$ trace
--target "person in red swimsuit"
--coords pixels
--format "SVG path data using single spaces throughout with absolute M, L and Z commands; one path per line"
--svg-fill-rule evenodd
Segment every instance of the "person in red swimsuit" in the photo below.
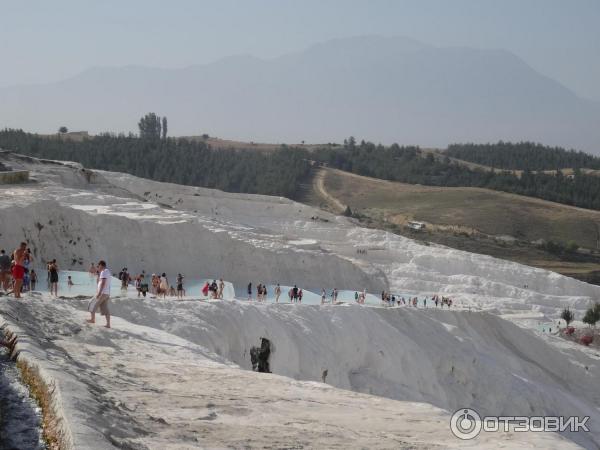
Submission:
M 14 294 L 15 298 L 21 298 L 21 290 L 24 276 L 25 272 L 24 261 L 26 253 L 27 245 L 25 242 L 21 242 L 20 246 L 14 251 L 13 256 L 14 260 L 14 264 L 12 268 L 12 275 L 14 279 L 15 283 L 14 288 Z

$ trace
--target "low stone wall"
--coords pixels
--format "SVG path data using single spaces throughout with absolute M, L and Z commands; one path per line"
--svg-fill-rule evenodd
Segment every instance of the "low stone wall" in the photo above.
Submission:
M 6 171 L 4 172 L 0 172 L 0 184 L 11 184 L 24 183 L 29 180 L 29 171 Z

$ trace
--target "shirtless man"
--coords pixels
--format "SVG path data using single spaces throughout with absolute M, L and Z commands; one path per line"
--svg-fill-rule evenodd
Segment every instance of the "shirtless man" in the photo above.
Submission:
M 24 261 L 26 253 L 27 245 L 25 242 L 21 242 L 20 246 L 13 253 L 14 261 L 14 265 L 12 269 L 12 274 L 15 282 L 14 289 L 14 294 L 15 298 L 21 298 L 21 290 L 24 276 L 25 272 Z

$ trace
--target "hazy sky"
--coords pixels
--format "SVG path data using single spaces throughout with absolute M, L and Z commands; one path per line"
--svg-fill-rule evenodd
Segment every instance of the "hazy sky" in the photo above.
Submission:
M 270 57 L 301 49 L 311 44 L 333 38 L 370 34 L 408 36 L 437 46 L 463 46 L 507 49 L 521 57 L 540 72 L 559 81 L 583 97 L 600 101 L 600 0 L 224 0 L 203 1 L 107 0 L 32 0 L 28 1 L 0 0 L 0 36 L 1 54 L 0 86 L 63 79 L 90 67 L 135 64 L 165 67 L 179 67 L 210 62 L 224 56 L 247 53 L 262 57 Z

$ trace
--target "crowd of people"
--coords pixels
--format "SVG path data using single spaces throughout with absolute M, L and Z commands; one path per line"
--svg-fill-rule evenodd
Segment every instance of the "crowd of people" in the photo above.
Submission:
M 34 257 L 26 242 L 22 242 L 9 256 L 4 249 L 0 249 L 0 286 L 7 296 L 11 294 L 17 299 L 22 298 L 22 294 L 36 289 L 37 275 L 33 267 Z M 96 294 L 90 301 L 88 308 L 91 315 L 88 323 L 95 323 L 95 315 L 98 308 L 106 318 L 106 327 L 110 329 L 110 317 L 109 306 L 111 274 L 106 265 L 106 261 L 99 261 L 98 265 L 94 267 L 94 273 L 98 286 Z M 48 288 L 51 296 L 58 296 L 59 268 L 56 259 L 46 262 Z M 71 276 L 67 276 L 67 284 L 69 288 L 74 285 Z
M 22 293 L 35 290 L 38 279 L 33 266 L 33 255 L 27 243 L 23 242 L 9 256 L 4 249 L 0 250 L 0 285 L 6 294 L 11 294 L 20 299 Z M 184 275 L 178 272 L 174 285 L 170 283 L 166 273 L 159 274 L 153 273 L 148 277 L 144 271 L 132 276 L 126 266 L 118 274 L 122 290 L 126 292 L 131 285 L 137 292 L 137 297 L 145 297 L 149 294 L 154 298 L 164 298 L 170 296 L 182 299 L 187 295 L 184 286 Z M 106 326 L 110 327 L 109 297 L 112 275 L 105 262 L 101 261 L 96 264 L 92 263 L 88 270 L 90 279 L 97 284 L 96 294 L 91 301 L 88 309 L 91 314 L 90 323 L 94 323 L 96 310 L 100 310 L 107 320 Z M 218 282 L 214 278 L 212 282 L 206 281 L 201 289 L 202 297 L 209 299 L 224 299 L 225 281 L 221 277 Z M 405 306 L 419 307 L 419 300 L 416 296 L 407 298 L 382 291 L 381 296 L 382 304 L 389 306 Z M 51 296 L 58 296 L 59 276 L 58 262 L 54 259 L 45 263 L 46 267 L 48 288 Z M 267 284 L 259 283 L 254 291 L 252 281 L 247 286 L 248 301 L 254 300 L 254 293 L 258 302 L 266 302 L 268 297 Z M 427 308 L 429 302 L 436 307 L 452 307 L 453 300 L 445 296 L 434 295 L 422 299 L 422 307 Z M 324 288 L 321 293 L 321 304 L 339 304 L 339 289 L 335 288 L 328 294 Z M 301 303 L 304 295 L 303 289 L 295 285 L 288 290 L 289 303 Z M 364 304 L 367 297 L 366 289 L 361 292 L 354 292 L 354 301 L 359 304 Z M 279 303 L 282 292 L 282 288 L 278 282 L 273 291 L 275 303 Z M 75 285 L 70 274 L 67 278 L 68 289 Z
M 7 293 L 14 293 L 16 298 L 20 298 L 23 293 L 35 290 L 38 282 L 38 275 L 33 268 L 34 259 L 30 248 L 28 248 L 27 243 L 23 242 L 9 256 L 4 249 L 0 249 L 0 287 Z M 56 292 L 53 285 L 50 282 L 50 269 L 57 273 L 56 261 L 47 262 L 48 272 L 48 287 L 54 290 L 50 292 Z M 53 281 L 56 275 L 52 275 Z
M 389 306 L 402 305 L 406 305 L 416 307 L 418 307 L 419 303 L 418 297 L 414 297 L 405 299 L 404 297 L 398 297 L 388 292 L 383 291 L 381 295 L 381 299 L 383 303 Z M 422 299 L 422 304 L 423 308 L 427 308 L 427 301 L 430 300 L 430 302 L 434 304 L 436 308 L 440 306 L 442 307 L 446 306 L 449 308 L 452 306 L 453 302 L 451 298 L 437 295 L 433 295 L 430 299 L 426 296 Z

